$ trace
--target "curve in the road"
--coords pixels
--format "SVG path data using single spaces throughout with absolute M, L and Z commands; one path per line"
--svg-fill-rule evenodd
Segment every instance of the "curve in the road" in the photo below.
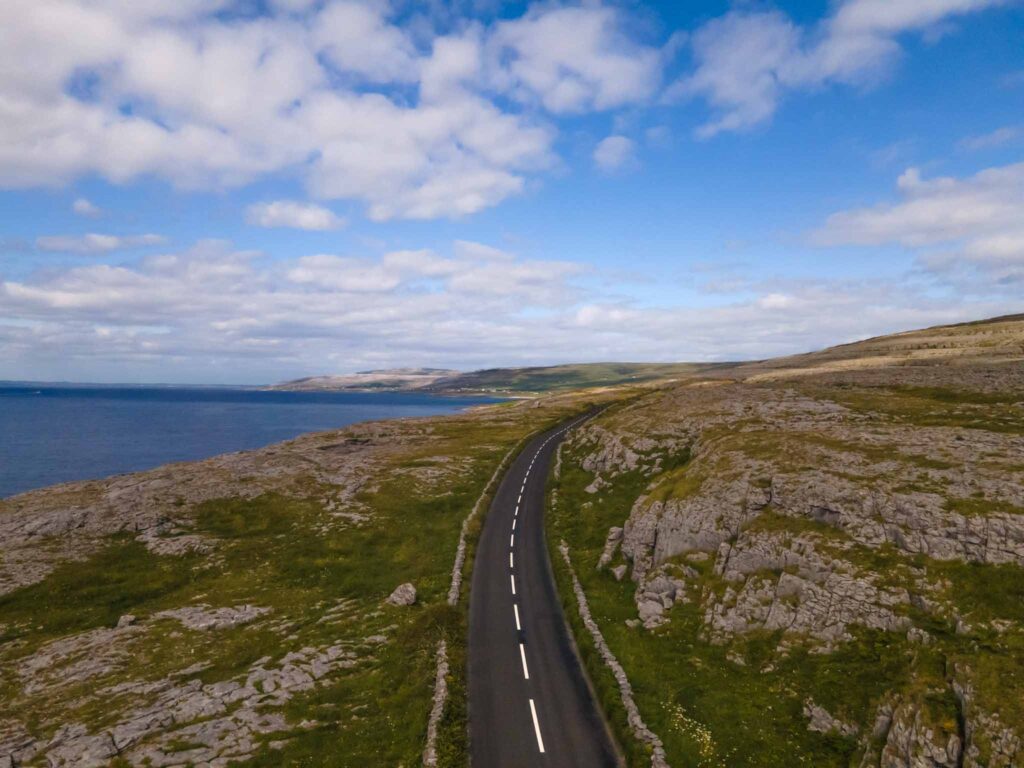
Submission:
M 476 553 L 471 584 L 468 656 L 470 747 L 472 768 L 601 768 L 621 765 L 607 727 L 594 698 L 563 616 L 550 565 L 543 527 L 545 484 L 552 456 L 567 430 L 589 417 L 589 413 L 533 438 L 514 461 L 499 486 L 486 517 Z

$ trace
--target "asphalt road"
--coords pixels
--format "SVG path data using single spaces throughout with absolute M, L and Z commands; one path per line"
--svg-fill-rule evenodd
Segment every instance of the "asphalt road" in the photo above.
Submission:
M 597 768 L 620 765 L 606 726 L 589 688 L 564 619 L 553 578 L 545 540 L 543 523 L 545 483 L 554 454 L 566 430 L 587 417 L 581 417 L 534 438 L 513 462 L 500 485 L 486 518 L 476 554 L 471 584 L 468 659 L 470 746 L 472 768 Z

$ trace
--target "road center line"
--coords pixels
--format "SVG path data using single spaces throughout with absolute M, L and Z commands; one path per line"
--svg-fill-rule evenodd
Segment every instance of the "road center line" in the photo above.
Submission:
M 521 631 L 521 627 L 519 614 L 518 610 L 518 606 L 515 602 L 513 606 L 514 608 L 516 627 L 517 631 Z
M 525 653 L 525 648 L 523 643 L 520 643 L 519 646 L 521 654 L 522 666 L 523 667 L 524 679 L 529 680 L 529 675 Z
M 535 705 L 532 697 L 529 701 L 535 732 L 536 737 L 539 750 L 541 753 L 545 753 L 544 744 L 541 735 L 538 718 Z

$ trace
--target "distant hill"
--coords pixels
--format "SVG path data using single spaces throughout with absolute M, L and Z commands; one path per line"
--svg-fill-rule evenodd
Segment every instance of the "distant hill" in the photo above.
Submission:
M 902 332 L 840 345 L 814 352 L 736 365 L 724 373 L 728 376 L 748 380 L 771 379 L 897 366 L 962 365 L 983 363 L 1012 363 L 1024 360 L 1024 314 L 1014 314 L 983 320 Z
M 351 391 L 377 390 L 400 391 L 417 390 L 441 393 L 493 392 L 504 393 L 542 393 L 664 380 L 708 372 L 731 364 L 673 363 L 664 364 L 644 363 L 590 363 L 541 367 L 497 368 L 468 372 L 434 369 L 400 369 L 372 371 L 347 375 L 310 377 L 277 384 L 274 389 L 294 390 Z
M 301 378 L 276 385 L 271 389 L 299 391 L 339 391 L 348 390 L 357 391 L 376 390 L 397 391 L 425 389 L 443 379 L 461 375 L 457 370 L 426 368 L 397 368 L 399 369 L 374 370 L 341 375 L 327 375 Z

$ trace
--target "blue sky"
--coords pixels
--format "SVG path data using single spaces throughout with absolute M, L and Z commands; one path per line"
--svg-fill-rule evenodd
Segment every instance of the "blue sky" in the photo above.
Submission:
M 12 0 L 0 14 L 0 379 L 257 383 L 304 375 L 411 364 L 465 368 L 583 361 L 749 359 L 800 351 L 892 331 L 1022 310 L 1024 271 L 1024 4 L 991 0 L 863 0 L 791 3 L 413 3 L 380 1 Z

